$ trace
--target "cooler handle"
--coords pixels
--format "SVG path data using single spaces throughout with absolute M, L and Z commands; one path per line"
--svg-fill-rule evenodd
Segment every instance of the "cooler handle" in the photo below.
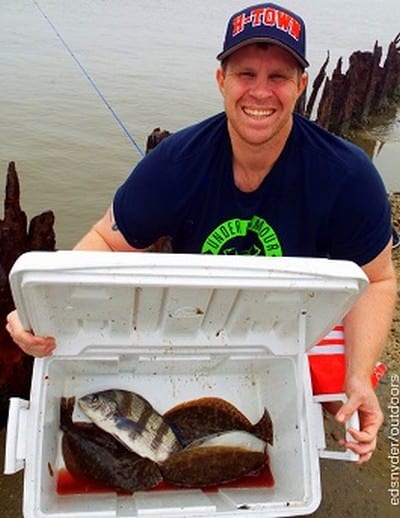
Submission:
M 23 399 L 14 397 L 15 398 L 10 398 L 9 407 L 6 441 L 5 457 L 4 464 L 4 474 L 12 474 L 23 469 L 24 467 L 25 455 L 25 448 L 27 437 L 26 433 L 27 429 L 29 402 Z
M 319 448 L 319 456 L 322 458 L 326 458 L 340 460 L 355 461 L 359 461 L 359 455 L 348 449 L 344 451 L 334 451 L 326 449 L 325 438 L 325 429 L 322 417 L 322 413 L 321 411 L 322 427 L 324 440 L 323 443 L 323 447 Z M 346 394 L 342 393 L 337 393 L 335 394 L 329 394 L 317 395 L 313 397 L 314 402 L 319 404 L 321 403 L 328 402 L 341 401 L 345 403 L 347 400 Z M 349 427 L 360 431 L 360 425 L 358 412 L 356 411 L 344 425 L 346 438 L 347 441 L 352 440 L 352 438 L 348 431 Z

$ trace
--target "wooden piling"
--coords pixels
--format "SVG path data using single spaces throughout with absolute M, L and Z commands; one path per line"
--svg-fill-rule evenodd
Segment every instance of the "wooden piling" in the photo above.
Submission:
M 400 33 L 390 44 L 383 65 L 381 64 L 383 53 L 382 47 L 376 41 L 372 51 L 356 51 L 351 54 L 347 71 L 343 73 L 343 58 L 339 58 L 335 68 L 330 78 L 326 74 L 326 68 L 329 60 L 329 56 L 322 66 L 313 85 L 311 94 L 306 108 L 297 110 L 307 117 L 311 118 L 315 101 L 323 83 L 323 87 L 317 110 L 316 122 L 323 127 L 334 133 L 344 136 L 348 135 L 350 131 L 364 127 L 369 124 L 374 116 L 383 114 L 391 105 L 398 104 L 400 97 Z
M 10 162 L 8 167 L 4 203 L 4 219 L 0 219 L 0 427 L 4 427 L 7 421 L 9 398 L 14 397 L 29 398 L 33 358 L 25 354 L 12 340 L 5 328 L 7 315 L 14 307 L 8 277 L 11 268 L 17 258 L 24 252 L 36 250 L 55 251 L 54 215 L 52 211 L 47 211 L 33 218 L 28 226 L 28 219 L 20 204 L 20 188 L 18 176 L 14 162 Z

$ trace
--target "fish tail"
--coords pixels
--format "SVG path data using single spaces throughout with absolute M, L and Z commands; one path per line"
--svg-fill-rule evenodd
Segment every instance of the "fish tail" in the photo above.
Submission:
M 60 427 L 63 431 L 67 431 L 71 428 L 73 424 L 72 417 L 75 404 L 75 397 L 66 398 L 62 396 L 60 404 Z
M 250 432 L 257 436 L 259 438 L 265 441 L 273 447 L 273 427 L 272 420 L 268 411 L 265 407 L 263 414 L 258 422 L 251 427 Z

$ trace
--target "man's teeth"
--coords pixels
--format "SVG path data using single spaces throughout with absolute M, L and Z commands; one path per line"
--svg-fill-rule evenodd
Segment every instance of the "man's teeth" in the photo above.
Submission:
M 260 118 L 270 116 L 273 112 L 273 110 L 269 110 L 251 109 L 245 108 L 244 111 L 247 115 L 254 117 Z

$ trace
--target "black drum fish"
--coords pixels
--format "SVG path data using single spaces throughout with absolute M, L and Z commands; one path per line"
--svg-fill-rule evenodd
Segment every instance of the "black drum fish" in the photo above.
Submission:
M 217 397 L 204 397 L 181 403 L 168 410 L 163 416 L 170 424 L 183 443 L 187 444 L 199 438 L 213 434 L 233 430 L 242 430 L 253 434 L 272 445 L 273 443 L 273 428 L 271 419 L 267 409 L 264 409 L 264 413 L 258 422 L 253 425 L 245 415 L 232 404 L 225 400 Z
M 266 442 L 245 431 L 231 431 L 219 434 L 215 434 L 195 441 L 180 451 L 170 456 L 160 467 L 164 480 L 179 486 L 188 487 L 201 487 L 227 483 L 249 474 L 255 474 L 261 470 L 268 459 Z
M 62 444 L 62 454 L 66 468 L 72 476 L 81 477 L 99 482 L 114 490 L 131 492 L 148 489 L 158 485 L 162 478 L 158 465 L 152 461 L 128 450 L 108 433 L 91 423 L 72 421 L 72 415 L 75 403 L 75 398 L 61 398 L 60 419 L 60 427 L 63 431 Z
M 160 414 L 156 412 L 149 402 L 138 394 L 125 390 L 111 389 L 83 396 L 77 401 L 83 412 L 99 427 L 113 436 L 131 451 L 156 462 L 160 463 L 167 459 L 171 454 L 179 451 L 182 447 L 172 429 Z

